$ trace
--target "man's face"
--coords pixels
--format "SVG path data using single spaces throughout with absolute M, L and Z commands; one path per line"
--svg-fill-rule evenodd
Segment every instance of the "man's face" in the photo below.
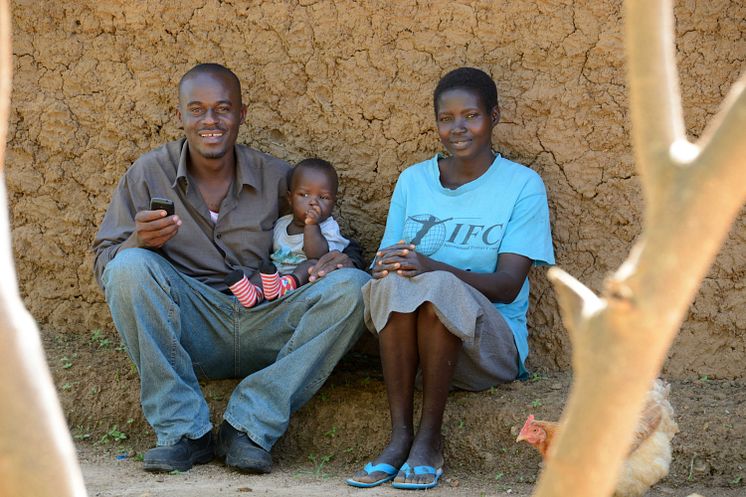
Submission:
M 230 78 L 222 74 L 205 72 L 197 74 L 183 81 L 180 90 L 179 106 L 177 110 L 177 114 L 183 125 L 191 154 L 200 156 L 206 159 L 219 159 L 234 148 L 239 126 L 245 121 L 246 107 L 241 104 L 239 88 Z

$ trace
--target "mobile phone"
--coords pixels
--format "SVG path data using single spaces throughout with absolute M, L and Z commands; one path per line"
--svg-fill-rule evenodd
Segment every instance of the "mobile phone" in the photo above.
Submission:
M 174 215 L 175 211 L 174 203 L 170 200 L 165 198 L 153 197 L 150 201 L 150 210 L 165 210 L 167 216 Z

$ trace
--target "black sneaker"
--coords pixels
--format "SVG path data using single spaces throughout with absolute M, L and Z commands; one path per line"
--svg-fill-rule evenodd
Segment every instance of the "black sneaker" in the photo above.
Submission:
M 211 431 L 198 439 L 190 439 L 186 437 L 182 437 L 176 444 L 169 446 L 160 446 L 149 450 L 143 455 L 144 470 L 154 472 L 188 471 L 195 464 L 204 464 L 210 462 L 214 457 L 214 444 Z
M 226 465 L 245 473 L 261 474 L 270 473 L 272 468 L 272 459 L 270 453 L 252 441 L 245 432 L 240 432 L 224 420 L 219 429 L 216 450 L 216 455 L 220 458 L 225 458 Z

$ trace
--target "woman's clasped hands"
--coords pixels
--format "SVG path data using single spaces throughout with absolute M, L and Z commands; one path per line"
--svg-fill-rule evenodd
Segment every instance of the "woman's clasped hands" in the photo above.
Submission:
M 377 252 L 372 271 L 373 278 L 379 279 L 384 277 L 391 273 L 395 273 L 401 276 L 408 277 L 412 277 L 431 270 L 428 265 L 429 258 L 415 251 L 415 245 L 400 240 L 398 243 L 382 249 Z

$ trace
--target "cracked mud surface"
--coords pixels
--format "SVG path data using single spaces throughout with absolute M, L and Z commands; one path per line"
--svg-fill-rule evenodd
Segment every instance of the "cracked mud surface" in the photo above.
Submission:
M 497 81 L 503 117 L 495 132 L 495 145 L 502 154 L 540 172 L 548 189 L 558 264 L 598 292 L 605 275 L 620 265 L 640 231 L 642 198 L 630 148 L 619 1 L 438 2 L 426 3 L 329 1 L 243 2 L 212 0 L 144 0 L 140 2 L 13 0 L 14 85 L 6 171 L 15 254 L 25 302 L 44 329 L 87 335 L 97 329 L 113 332 L 108 311 L 92 276 L 89 248 L 117 180 L 134 159 L 151 148 L 181 135 L 174 117 L 177 78 L 198 61 L 219 61 L 237 71 L 250 112 L 238 140 L 293 162 L 312 155 L 328 158 L 341 172 L 341 191 L 337 215 L 345 233 L 361 241 L 370 255 L 381 237 L 390 194 L 401 169 L 438 151 L 430 94 L 439 77 L 453 67 L 468 64 L 485 68 Z M 712 268 L 670 353 L 665 372 L 675 377 L 743 378 L 746 335 L 746 217 L 742 213 Z M 737 0 L 692 0 L 675 2 L 678 56 L 685 116 L 690 135 L 697 137 L 746 63 L 746 4 Z M 531 366 L 542 369 L 569 370 L 570 344 L 559 317 L 556 299 L 542 271 L 533 271 Z

